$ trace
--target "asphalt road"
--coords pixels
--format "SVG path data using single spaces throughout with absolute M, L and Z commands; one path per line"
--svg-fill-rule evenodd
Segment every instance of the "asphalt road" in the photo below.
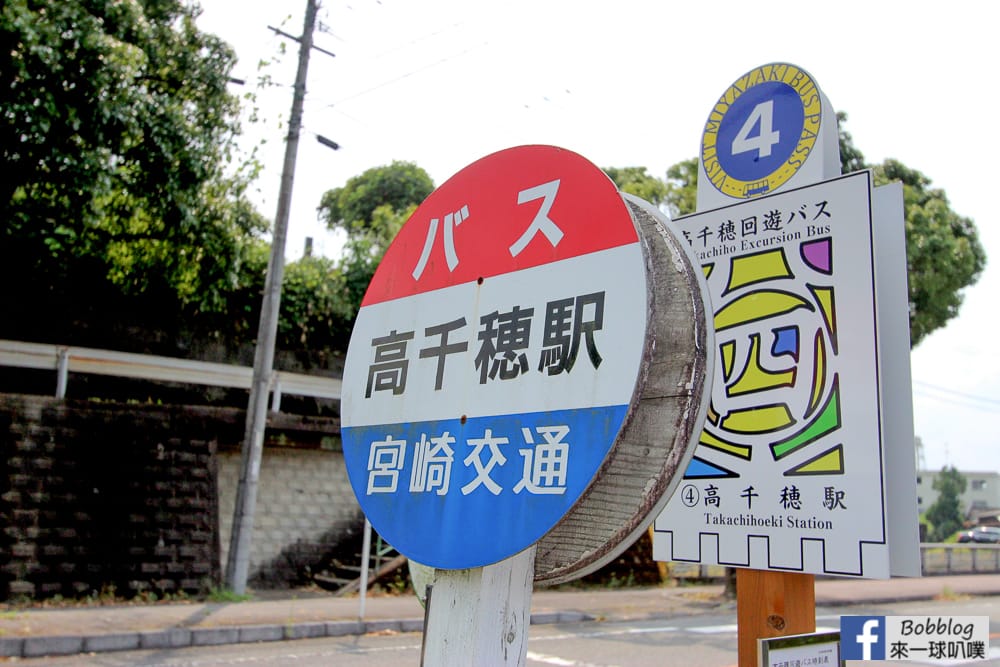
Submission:
M 737 664 L 735 615 L 728 614 L 688 615 L 665 619 L 618 622 L 587 622 L 531 626 L 526 667 L 730 667 Z M 385 632 L 351 637 L 188 648 L 156 651 L 131 651 L 52 658 L 21 659 L 16 662 L 32 667 L 90 666 L 110 667 L 225 667 L 267 665 L 295 665 L 303 667 L 390 667 L 419 666 L 421 659 L 421 633 Z M 995 596 L 945 601 L 927 601 L 817 609 L 817 626 L 839 630 L 839 615 L 953 615 L 990 617 L 990 635 L 1000 638 L 1000 601 Z M 1000 666 L 1000 647 L 991 648 L 990 660 L 972 662 L 853 662 L 849 664 L 912 666 L 932 664 Z

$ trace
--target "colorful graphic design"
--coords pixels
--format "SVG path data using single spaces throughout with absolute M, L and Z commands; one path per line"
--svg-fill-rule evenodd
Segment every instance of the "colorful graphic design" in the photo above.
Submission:
M 674 221 L 703 263 L 713 305 L 717 355 L 711 407 L 694 458 L 684 477 L 690 484 L 688 503 L 674 497 L 656 522 L 656 559 L 875 577 L 888 576 L 888 553 L 885 542 L 883 480 L 873 273 L 869 173 L 865 172 Z M 863 571 L 861 555 L 874 549 L 885 552 L 878 565 Z

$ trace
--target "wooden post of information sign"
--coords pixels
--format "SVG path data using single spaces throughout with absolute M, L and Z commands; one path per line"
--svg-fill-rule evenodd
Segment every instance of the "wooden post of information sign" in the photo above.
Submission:
M 814 575 L 739 568 L 736 572 L 737 600 L 738 667 L 758 667 L 758 639 L 814 632 L 816 628 Z
M 616 557 L 647 527 L 672 493 L 677 473 L 687 466 L 705 418 L 713 343 L 702 279 L 686 249 L 649 204 L 621 194 L 601 170 L 574 152 L 536 144 L 499 151 L 468 166 L 435 190 L 403 225 L 373 277 L 357 317 L 345 363 L 342 423 L 344 456 L 353 490 L 376 531 L 404 556 L 435 570 L 427 610 L 423 659 L 427 665 L 525 665 L 532 585 L 566 581 L 589 573 Z

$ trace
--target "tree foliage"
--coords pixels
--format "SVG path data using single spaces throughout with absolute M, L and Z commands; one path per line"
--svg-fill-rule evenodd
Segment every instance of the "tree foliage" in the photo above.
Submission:
M 349 293 L 339 266 L 335 260 L 325 257 L 306 256 L 286 266 L 282 288 L 281 310 L 278 327 L 278 342 L 281 349 L 317 352 L 325 355 L 334 350 L 346 350 L 356 309 L 352 309 Z
M 975 283 L 985 267 L 986 256 L 973 221 L 954 212 L 943 190 L 932 187 L 929 178 L 895 160 L 890 159 L 874 167 L 876 185 L 897 181 L 903 184 L 909 287 L 911 344 L 916 345 L 930 333 L 957 315 L 963 300 L 962 289 Z
M 965 492 L 967 485 L 967 479 L 953 466 L 945 466 L 934 481 L 933 487 L 938 493 L 938 497 L 926 512 L 925 516 L 932 526 L 931 540 L 941 542 L 952 536 L 957 531 L 963 527 L 963 516 L 960 497 Z
M 395 161 L 389 165 L 374 167 L 351 179 L 342 187 L 331 189 L 323 195 L 319 208 L 320 217 L 332 229 L 342 229 L 348 234 L 339 266 L 345 300 L 344 311 L 352 322 L 371 279 L 388 246 L 414 210 L 434 190 L 434 183 L 425 170 L 410 162 Z
M 84 336 L 114 320 L 120 334 L 133 326 L 177 328 L 181 318 L 227 310 L 229 294 L 238 288 L 250 238 L 265 227 L 264 219 L 241 196 L 250 174 L 233 167 L 239 100 L 226 90 L 235 54 L 221 40 L 196 29 L 197 6 L 176 0 L 7 0 L 0 11 L 0 148 L 3 152 L 4 176 L 0 181 L 0 275 L 6 285 L 19 284 L 12 306 L 30 311 L 39 301 L 47 304 L 47 320 L 15 323 L 8 319 L 3 335 L 38 338 Z
M 385 245 L 394 237 L 396 229 L 380 227 L 376 214 L 376 209 L 386 206 L 391 210 L 398 212 L 423 201 L 434 189 L 433 181 L 425 170 L 410 162 L 394 161 L 389 165 L 370 168 L 361 174 L 350 179 L 344 186 L 329 190 L 322 196 L 318 213 L 330 229 L 342 228 L 350 235 L 361 233 L 373 233 L 372 240 Z M 386 238 L 387 232 L 392 234 Z
M 852 136 L 846 129 L 847 113 L 837 111 L 838 129 L 839 150 L 841 161 L 841 173 L 847 174 L 867 168 L 863 155 L 859 149 L 854 145 Z
M 646 167 L 607 167 L 602 169 L 621 191 L 637 196 L 654 205 L 658 206 L 667 200 L 668 193 L 668 185 L 654 176 L 649 174 Z
M 684 215 L 695 212 L 697 195 L 697 181 L 699 170 L 697 157 L 670 166 L 667 171 L 667 183 L 668 191 L 667 202 L 669 210 L 672 216 Z
M 842 111 L 838 116 L 841 163 L 843 174 L 871 167 L 876 186 L 898 181 L 903 185 L 909 287 L 911 346 L 915 346 L 929 334 L 957 315 L 962 301 L 962 290 L 976 282 L 985 266 L 986 256 L 973 221 L 954 212 L 943 190 L 931 187 L 931 179 L 891 158 L 878 165 L 867 164 L 862 153 L 853 143 L 851 136 L 844 128 L 847 117 Z M 686 215 L 695 212 L 699 167 L 697 157 L 670 166 L 667 175 L 667 205 L 671 215 Z

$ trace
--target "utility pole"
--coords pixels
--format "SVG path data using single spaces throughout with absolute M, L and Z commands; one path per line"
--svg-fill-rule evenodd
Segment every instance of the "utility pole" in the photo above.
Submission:
M 249 566 L 249 557 L 267 416 L 267 406 L 272 375 L 284 264 L 284 255 L 290 207 L 310 52 L 312 47 L 318 0 L 307 0 L 303 32 L 299 39 L 300 49 L 289 125 L 269 264 L 267 271 L 255 354 L 253 376 L 247 411 L 245 437 L 242 450 L 240 479 L 238 485 L 226 571 L 226 587 L 239 596 L 245 593 Z

